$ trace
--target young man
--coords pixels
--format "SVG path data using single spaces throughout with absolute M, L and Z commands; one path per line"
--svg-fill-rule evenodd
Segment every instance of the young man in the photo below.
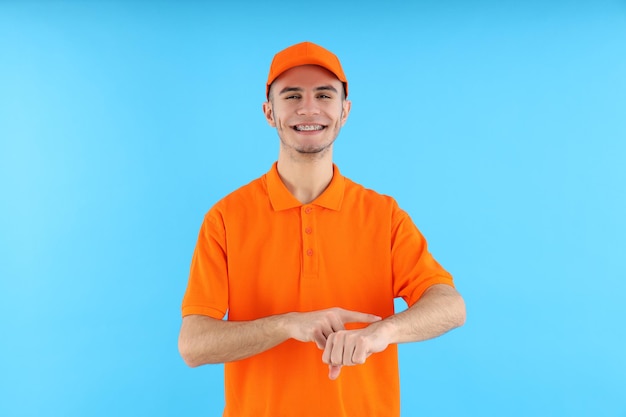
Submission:
M 305 41 L 279 52 L 271 63 L 263 112 L 269 124 L 277 129 L 280 142 L 278 160 L 268 173 L 222 199 L 206 214 L 198 239 L 182 309 L 183 319 L 179 341 L 180 352 L 189 367 L 210 363 L 225 363 L 225 416 L 247 417 L 398 416 L 400 411 L 397 343 L 429 340 L 465 323 L 465 306 L 448 273 L 432 258 L 422 235 L 392 198 L 375 193 L 342 176 L 332 160 L 333 144 L 350 113 L 347 81 L 337 56 L 319 46 Z M 410 308 L 394 315 L 394 297 L 403 297 Z

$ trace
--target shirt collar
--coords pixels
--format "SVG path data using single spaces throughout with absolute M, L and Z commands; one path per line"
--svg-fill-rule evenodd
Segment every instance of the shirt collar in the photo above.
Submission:
M 289 191 L 281 180 L 277 170 L 277 163 L 274 163 L 271 169 L 265 176 L 269 198 L 274 211 L 278 211 L 303 206 Z M 333 177 L 327 188 L 310 204 L 315 205 L 334 210 L 340 210 L 344 195 L 345 185 L 345 178 L 341 175 L 339 170 L 335 164 L 333 164 Z

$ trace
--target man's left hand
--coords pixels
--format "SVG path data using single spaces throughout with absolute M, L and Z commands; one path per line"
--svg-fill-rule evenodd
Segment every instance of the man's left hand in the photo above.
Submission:
M 330 334 L 327 339 L 325 348 L 322 357 L 322 361 L 329 365 L 329 378 L 333 380 L 338 378 L 342 366 L 350 366 L 364 364 L 366 360 L 371 354 L 380 352 L 386 349 L 389 344 L 388 340 L 385 336 L 384 323 L 380 322 L 362 329 L 354 330 L 343 330 Z

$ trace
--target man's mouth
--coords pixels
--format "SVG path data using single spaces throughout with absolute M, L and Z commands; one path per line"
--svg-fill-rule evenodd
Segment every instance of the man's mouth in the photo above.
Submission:
M 299 124 L 301 125 L 297 125 L 293 126 L 293 129 L 297 131 L 319 131 L 325 129 L 326 126 L 318 124 Z

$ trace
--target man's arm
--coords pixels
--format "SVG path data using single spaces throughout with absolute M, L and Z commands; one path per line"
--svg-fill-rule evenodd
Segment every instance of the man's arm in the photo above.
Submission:
M 250 321 L 225 321 L 201 315 L 184 316 L 179 337 L 179 350 L 186 363 L 192 367 L 212 363 L 222 363 L 244 359 L 265 351 L 291 338 L 304 342 L 315 342 L 320 349 L 324 349 L 328 337 L 335 332 L 345 330 L 345 323 L 372 323 L 382 319 L 374 315 L 337 308 L 303 313 L 289 313 L 266 317 Z
M 389 344 L 420 341 L 436 337 L 464 324 L 466 315 L 464 301 L 460 294 L 451 286 L 443 284 L 437 284 L 429 288 L 415 304 L 406 310 L 362 329 L 339 331 L 329 335 L 322 358 L 323 362 L 329 364 L 329 378 L 336 379 L 339 375 L 341 366 L 363 364 L 371 354 L 383 351 Z

